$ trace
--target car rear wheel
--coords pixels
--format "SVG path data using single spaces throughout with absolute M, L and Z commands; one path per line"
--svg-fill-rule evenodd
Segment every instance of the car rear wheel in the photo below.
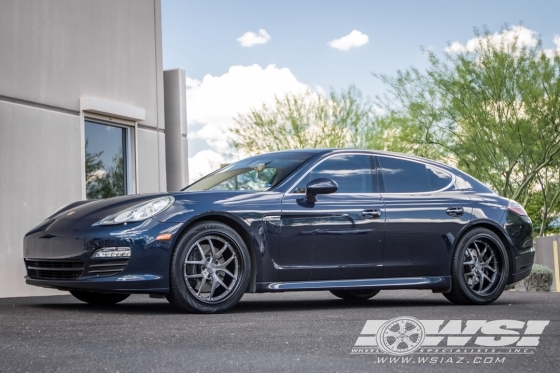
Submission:
M 250 272 L 250 259 L 248 249 L 239 234 L 230 227 L 222 223 L 214 221 L 204 221 L 194 225 L 179 239 L 172 256 L 170 271 L 170 293 L 166 296 L 170 303 L 181 311 L 196 313 L 216 313 L 225 311 L 235 306 L 246 291 L 249 282 Z
M 376 289 L 372 290 L 370 289 L 368 290 L 330 290 L 331 293 L 337 297 L 346 300 L 367 300 L 373 297 L 378 294 L 380 290 Z
M 484 228 L 478 228 L 466 233 L 460 240 L 457 245 L 453 258 L 451 271 L 452 287 L 451 291 L 443 294 L 447 299 L 456 304 L 471 304 L 480 305 L 493 303 L 502 294 L 509 276 L 509 261 L 507 251 L 499 237 L 491 231 Z
M 120 302 L 128 298 L 131 294 L 125 294 L 109 293 L 111 294 L 95 292 L 79 291 L 70 291 L 71 295 L 72 295 L 80 301 L 94 305 L 112 305 Z

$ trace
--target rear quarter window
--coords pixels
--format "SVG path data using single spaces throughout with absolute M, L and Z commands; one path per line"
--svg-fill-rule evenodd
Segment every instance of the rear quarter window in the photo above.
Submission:
M 450 185 L 452 181 L 452 175 L 447 172 L 443 170 L 436 167 L 430 165 L 426 165 L 426 167 L 430 181 L 432 189 L 434 191 L 443 189 Z

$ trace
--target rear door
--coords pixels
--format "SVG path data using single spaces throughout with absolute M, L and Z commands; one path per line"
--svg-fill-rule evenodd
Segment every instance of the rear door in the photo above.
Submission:
M 416 161 L 388 156 L 378 156 L 377 159 L 382 180 L 382 195 L 385 208 L 386 228 L 384 257 L 383 262 L 383 277 L 403 277 L 449 275 L 452 251 L 452 246 L 461 229 L 470 222 L 472 214 L 472 203 L 468 196 L 455 188 L 453 176 L 448 172 L 435 166 Z

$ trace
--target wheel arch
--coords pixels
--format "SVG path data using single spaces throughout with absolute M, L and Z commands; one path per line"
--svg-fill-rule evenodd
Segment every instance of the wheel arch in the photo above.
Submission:
M 475 220 L 461 232 L 456 238 L 453 245 L 452 252 L 453 254 L 457 248 L 458 243 L 464 235 L 476 228 L 483 228 L 487 229 L 496 234 L 501 241 L 508 253 L 508 260 L 509 272 L 508 285 L 513 272 L 514 268 L 514 255 L 513 244 L 507 235 L 503 227 L 493 221 L 489 220 Z M 449 264 L 449 268 L 451 268 L 451 261 Z
M 246 292 L 254 293 L 256 290 L 256 280 L 258 271 L 258 267 L 255 249 L 259 246 L 256 240 L 249 230 L 249 229 L 245 227 L 243 223 L 238 221 L 238 218 L 221 212 L 210 212 L 203 215 L 199 215 L 185 223 L 183 227 L 177 233 L 177 237 L 179 237 L 186 233 L 191 226 L 202 221 L 217 221 L 231 227 L 234 231 L 240 235 L 248 249 L 250 257 L 251 267 L 249 286 Z M 181 240 L 176 240 L 173 246 L 172 250 L 174 250 L 176 244 Z

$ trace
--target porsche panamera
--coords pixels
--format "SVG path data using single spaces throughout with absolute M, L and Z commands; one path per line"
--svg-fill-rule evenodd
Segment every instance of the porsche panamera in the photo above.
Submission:
M 180 311 L 203 313 L 223 312 L 235 306 L 244 293 L 323 290 L 345 300 L 367 300 L 383 289 L 431 289 L 457 304 L 490 304 L 500 296 L 506 285 L 521 280 L 530 274 L 534 258 L 531 221 L 520 204 L 500 196 L 472 177 L 452 167 L 426 159 L 388 152 L 344 149 L 313 149 L 276 152 L 250 157 L 223 167 L 178 192 L 122 196 L 101 200 L 79 201 L 63 207 L 25 235 L 23 248 L 27 284 L 68 291 L 79 300 L 98 305 L 115 304 L 136 293 L 165 297 Z

